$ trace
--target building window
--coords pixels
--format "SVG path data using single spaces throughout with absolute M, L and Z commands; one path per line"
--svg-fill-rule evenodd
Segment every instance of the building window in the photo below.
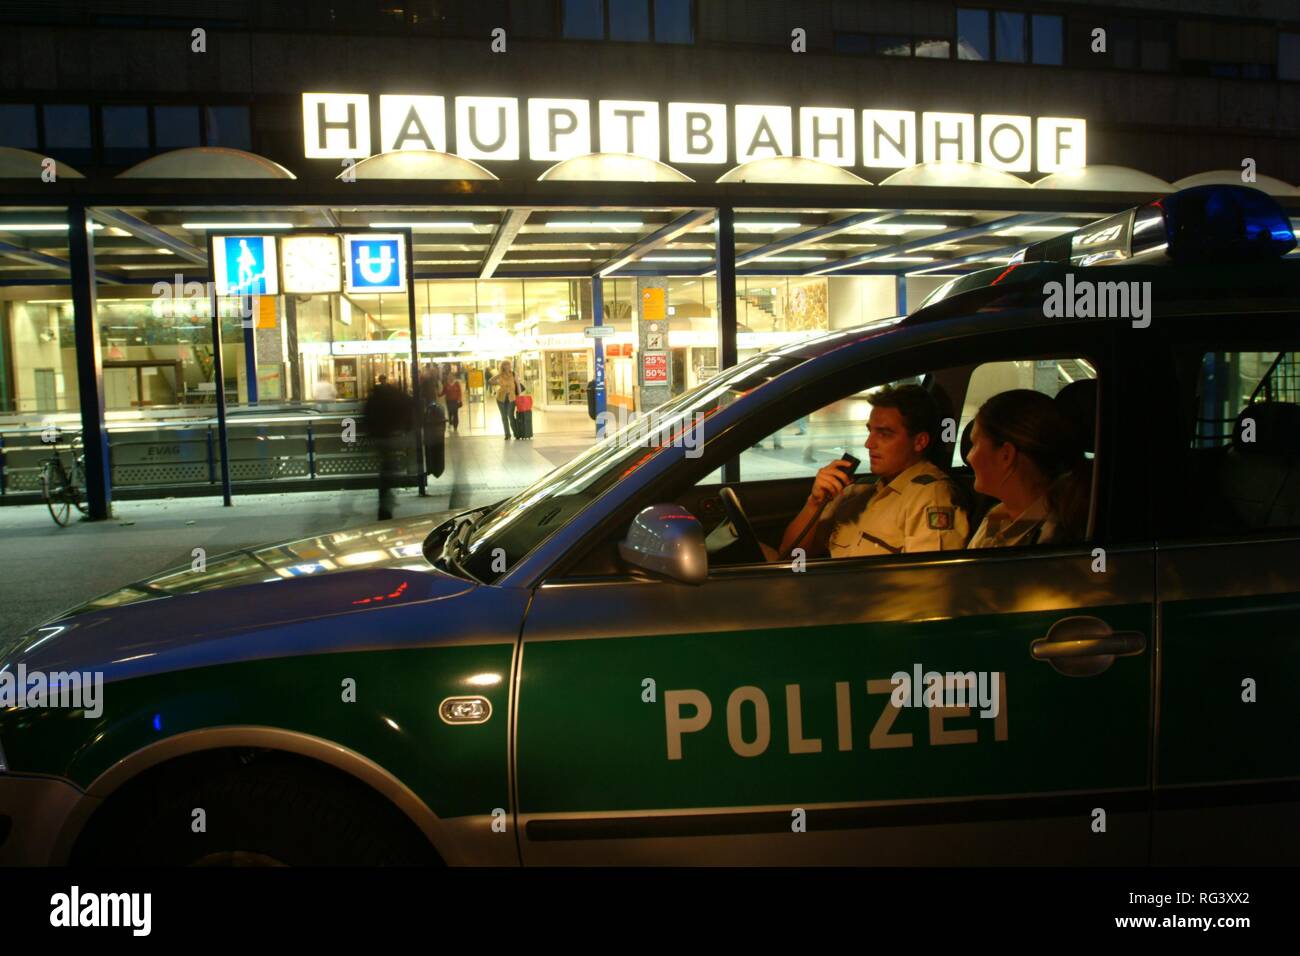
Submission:
M 998 61 L 1021 63 L 1027 61 L 1026 51 L 1025 14 L 1002 11 L 995 13 L 996 35 L 996 57 Z
M 562 7 L 562 35 L 567 39 L 608 40 L 630 42 L 649 42 L 688 44 L 694 42 L 693 13 L 693 0 L 564 0 Z
M 1042 65 L 1061 65 L 1063 61 L 1064 31 L 1063 17 L 1058 15 L 1030 14 L 1015 11 L 959 8 L 957 12 L 957 55 L 959 59 L 1023 63 L 1030 62 Z M 921 53 L 919 42 L 917 56 L 947 56 L 946 52 Z
M 1167 71 L 1171 68 L 1172 52 L 1172 32 L 1170 24 L 1161 20 L 1136 20 L 1132 18 L 1116 18 L 1110 21 L 1108 32 L 1112 66 L 1123 69 L 1138 69 L 1150 71 Z
M 947 39 L 926 38 L 920 39 L 899 35 L 883 35 L 849 32 L 835 32 L 832 46 L 836 53 L 864 56 L 889 56 L 938 58 L 949 59 L 951 42 Z
M 872 39 L 868 34 L 836 32 L 834 36 L 833 49 L 838 53 L 857 55 L 867 55 L 872 52 Z
M 926 38 L 915 40 L 915 56 L 923 58 L 933 58 L 950 59 L 951 40 L 944 38 Z
M 206 144 L 210 146 L 221 146 L 244 150 L 251 150 L 251 135 L 248 108 L 243 106 L 210 106 L 205 109 L 206 123 Z
M 45 105 L 43 109 L 45 132 L 45 146 L 54 149 L 67 149 L 90 150 L 92 145 L 90 119 L 90 108 L 85 105 Z
M 563 0 L 563 21 L 562 36 L 571 39 L 605 39 L 603 0 Z
M 1285 80 L 1300 80 L 1300 33 L 1291 33 L 1283 32 L 1279 34 L 1277 72 L 1279 78 Z
M 172 149 L 199 146 L 201 142 L 199 115 L 198 108 L 193 106 L 158 106 L 154 108 L 155 144 L 158 149 Z
M 1059 16 L 1034 14 L 1032 18 L 1032 34 L 1031 38 L 1033 63 L 1041 65 L 1063 65 L 1063 18 Z
M 957 9 L 957 47 L 958 59 L 967 60 L 991 60 L 989 11 L 981 9 Z
M 0 146 L 29 149 L 37 149 L 38 143 L 35 105 L 30 104 L 0 104 Z
M 649 6 L 646 0 L 607 0 L 609 19 L 609 39 L 617 41 L 647 42 L 650 38 L 650 19 Z
M 654 29 L 656 42 L 665 43 L 692 44 L 694 40 L 691 0 L 654 0 Z
M 876 36 L 874 44 L 874 54 L 884 56 L 912 56 L 911 38 L 896 36 Z
M 109 164 L 130 163 L 144 158 L 148 155 L 150 144 L 148 109 L 143 106 L 104 106 L 101 110 L 101 117 L 104 153 L 104 161 Z
M 1141 70 L 1166 72 L 1172 68 L 1172 26 L 1164 20 L 1143 20 L 1140 30 L 1139 62 Z

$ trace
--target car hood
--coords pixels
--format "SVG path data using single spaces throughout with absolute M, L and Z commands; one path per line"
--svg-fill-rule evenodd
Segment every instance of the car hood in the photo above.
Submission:
M 14 669 L 21 663 L 29 671 L 98 668 L 122 676 L 138 668 L 115 666 L 164 657 L 186 657 L 188 666 L 256 656 L 338 649 L 383 641 L 382 628 L 370 635 L 371 625 L 339 623 L 339 615 L 439 601 L 474 590 L 476 583 L 434 569 L 422 556 L 421 545 L 427 534 L 452 515 L 453 511 L 406 522 L 387 522 L 219 555 L 195 566 L 172 570 L 126 586 L 67 611 L 45 625 L 0 645 L 0 663 Z

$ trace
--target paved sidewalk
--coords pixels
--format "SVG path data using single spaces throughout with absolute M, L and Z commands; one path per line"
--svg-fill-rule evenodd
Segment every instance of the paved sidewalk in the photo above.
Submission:
M 57 528 L 43 504 L 0 508 L 0 636 L 8 637 L 38 625 L 64 609 L 128 583 L 189 562 L 193 547 L 204 547 L 209 558 L 221 552 L 368 524 L 377 518 L 377 493 L 374 489 L 235 496 L 232 508 L 223 507 L 219 496 L 114 502 L 114 519 L 103 522 L 76 522 L 64 529 Z M 430 479 L 427 497 L 421 498 L 414 489 L 399 489 L 396 518 L 476 506 L 511 495 L 589 446 L 590 440 L 571 434 L 508 442 L 497 436 L 449 438 L 447 470 L 440 479 Z

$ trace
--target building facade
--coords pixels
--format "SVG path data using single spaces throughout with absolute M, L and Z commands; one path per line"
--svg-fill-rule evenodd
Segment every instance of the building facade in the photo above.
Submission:
M 7 493 L 31 492 L 40 431 L 54 421 L 74 431 L 98 415 L 117 488 L 155 489 L 216 482 L 218 458 L 244 480 L 311 480 L 348 473 L 347 454 L 331 437 L 382 373 L 412 390 L 420 367 L 463 385 L 467 429 L 500 434 L 491 377 L 510 359 L 536 399 L 541 429 L 590 433 L 586 384 L 597 380 L 608 407 L 640 413 L 748 353 L 901 311 L 953 274 L 1007 260 L 1010 249 L 1200 177 L 1257 181 L 1294 205 L 1300 199 L 1300 9 L 1283 0 L 995 3 L 750 0 L 353 0 L 334 2 L 48 2 L 0 4 L 0 148 L 10 153 L 0 217 L 0 427 Z M 209 241 L 223 230 L 278 237 L 319 229 L 321 237 L 409 229 L 410 292 L 209 296 Z M 67 226 L 82 212 L 91 218 L 89 265 Z M 269 458 L 262 452 L 273 433 L 295 451 Z M 651 331 L 646 301 L 663 301 L 662 328 Z M 96 279 L 77 300 L 78 272 Z

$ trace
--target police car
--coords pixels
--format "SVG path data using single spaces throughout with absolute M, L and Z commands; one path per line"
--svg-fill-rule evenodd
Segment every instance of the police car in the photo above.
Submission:
M 0 862 L 592 864 L 596 863 L 1175 863 L 1300 861 L 1296 687 L 1300 679 L 1300 269 L 1290 222 L 1269 197 L 1241 186 L 1187 190 L 1026 251 L 1016 262 L 952 281 L 911 314 L 764 353 L 719 374 L 508 499 L 478 510 L 233 554 L 111 592 L 7 644 L 0 673 L 23 698 L 0 712 Z M 941 461 L 969 495 L 961 435 L 985 397 L 1022 386 L 1051 394 L 1089 439 L 1090 513 L 1086 539 L 1068 544 L 773 562 L 761 556 L 803 504 L 816 468 L 861 443 L 872 388 L 918 382 L 948 410 Z M 99 698 L 50 707 L 78 675 Z M 973 527 L 989 503 L 971 494 Z

